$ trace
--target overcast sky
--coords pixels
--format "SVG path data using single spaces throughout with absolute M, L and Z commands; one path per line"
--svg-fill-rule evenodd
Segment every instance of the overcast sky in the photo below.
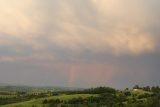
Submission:
M 56 86 L 79 87 L 93 87 L 102 85 L 119 88 L 127 87 L 131 87 L 137 84 L 144 86 L 145 85 L 160 85 L 160 38 L 160 0 L 0 0 L 0 83 L 5 83 L 27 85 L 49 85 Z

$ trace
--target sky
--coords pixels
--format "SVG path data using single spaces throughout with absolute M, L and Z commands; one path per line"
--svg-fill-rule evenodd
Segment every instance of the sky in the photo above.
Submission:
M 22 85 L 51 86 L 80 87 L 87 87 L 106 86 L 118 88 L 131 87 L 137 84 L 142 86 L 151 85 L 160 85 L 160 42 L 160 0 L 83 0 L 8 0 L 0 0 L 0 83 L 18 84 Z

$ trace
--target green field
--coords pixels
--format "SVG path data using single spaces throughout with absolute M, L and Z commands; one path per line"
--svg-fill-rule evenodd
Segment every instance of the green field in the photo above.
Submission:
M 4 105 L 5 106 L 0 106 L 1 107 L 32 107 L 33 105 L 37 107 L 43 107 L 48 105 L 44 105 L 42 104 L 43 100 L 48 99 L 46 100 L 53 99 L 58 99 L 56 98 L 63 100 L 68 100 L 74 98 L 82 97 L 85 98 L 93 96 L 97 96 L 93 94 L 76 94 L 74 95 L 65 95 L 55 96 L 43 98 L 35 99 L 28 101 L 19 103 Z
M 96 87 L 98 88 L 85 89 L 81 90 L 53 91 L 55 92 L 42 89 L 44 90 L 39 89 L 36 91 L 27 90 L 22 91 L 22 90 L 15 91 L 12 90 L 0 91 L 0 107 L 160 107 L 160 89 L 159 87 L 147 88 L 131 89 L 121 90 L 117 90 L 112 88 L 106 87 Z

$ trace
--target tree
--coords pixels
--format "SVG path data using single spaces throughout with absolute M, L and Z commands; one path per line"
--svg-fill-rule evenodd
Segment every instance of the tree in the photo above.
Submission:
M 150 91 L 150 89 L 151 91 L 150 86 L 143 87 L 143 90 L 146 91 Z
M 132 88 L 135 89 L 140 89 L 139 85 L 136 85 Z

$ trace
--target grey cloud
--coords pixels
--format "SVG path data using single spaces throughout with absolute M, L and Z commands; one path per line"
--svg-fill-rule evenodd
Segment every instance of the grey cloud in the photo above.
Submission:
M 43 71 L 47 71 L 45 79 L 49 76 L 49 84 L 52 84 L 52 80 L 57 84 L 68 85 L 69 80 L 72 85 L 77 84 L 81 86 L 94 85 L 93 81 L 86 78 L 82 82 L 81 78 L 86 74 L 90 74 L 91 70 L 95 70 L 91 66 L 96 66 L 97 71 L 93 71 L 94 76 L 98 75 L 97 80 L 95 82 L 96 86 L 100 83 L 115 86 L 120 83 L 120 85 L 130 84 L 126 80 L 132 79 L 132 85 L 138 81 L 151 80 L 159 81 L 157 74 L 158 76 L 159 60 L 158 62 L 160 48 L 159 39 L 160 41 L 159 30 L 160 24 L 159 20 L 160 16 L 159 0 L 136 0 L 132 1 L 128 0 L 64 0 L 22 0 L 17 2 L 17 0 L 0 0 L 0 64 L 3 64 L 0 72 L 2 77 L 7 77 L 14 81 L 16 82 L 16 76 L 19 72 L 19 79 L 23 79 L 24 75 L 21 73 L 26 73 L 31 81 L 35 81 L 35 85 L 41 78 L 46 73 Z M 141 75 L 136 78 L 131 78 L 133 73 L 138 73 L 139 71 Z M 101 69 L 105 65 L 110 68 L 109 74 L 107 74 L 108 68 Z M 31 75 L 33 70 L 34 75 L 39 72 L 35 78 Z M 29 83 L 26 76 L 26 79 L 21 83 Z M 14 77 L 11 77 L 10 72 L 13 70 Z M 108 75 L 112 78 L 106 80 L 105 77 L 108 77 Z M 22 69 L 15 69 L 21 65 Z M 82 84 L 88 81 L 87 85 Z M 70 73 L 75 76 L 69 76 Z M 148 57 L 144 57 L 145 55 L 149 55 Z M 147 63 L 150 59 L 151 63 Z M 145 73 L 145 77 L 141 73 Z M 52 74 L 55 79 L 52 79 Z M 101 76 L 102 79 L 98 81 Z M 102 76 L 103 72 L 105 76 Z M 42 68 L 44 69 L 37 69 Z

